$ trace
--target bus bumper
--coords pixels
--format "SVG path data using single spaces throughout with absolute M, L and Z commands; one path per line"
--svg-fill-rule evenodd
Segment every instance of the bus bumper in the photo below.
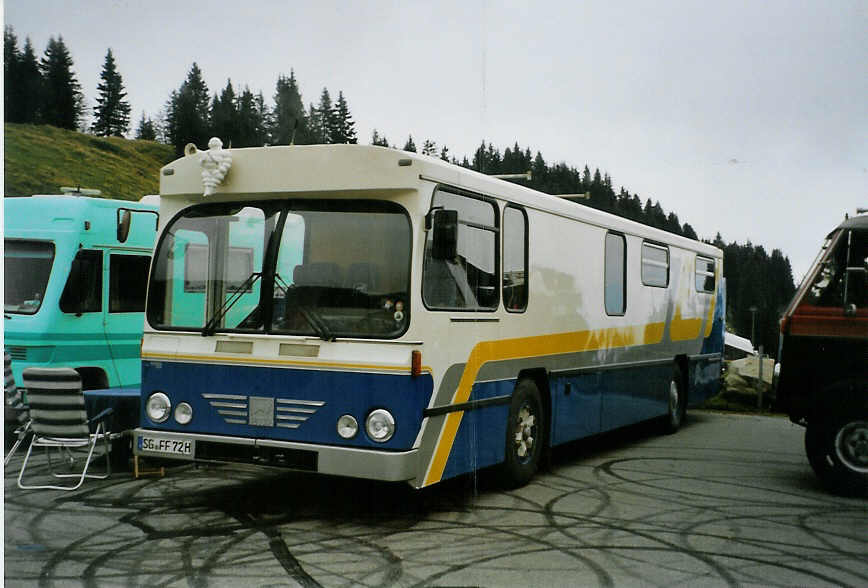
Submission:
M 174 432 L 153 431 L 137 427 L 133 432 L 133 453 L 138 456 L 194 462 L 249 464 L 384 481 L 410 481 L 418 476 L 418 450 L 395 452 L 290 442 L 273 440 Z

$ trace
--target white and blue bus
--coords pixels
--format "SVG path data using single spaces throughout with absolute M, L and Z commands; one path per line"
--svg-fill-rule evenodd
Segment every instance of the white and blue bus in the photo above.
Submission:
M 419 488 L 484 467 L 499 465 L 511 485 L 525 484 L 536 473 L 544 449 L 646 420 L 656 420 L 669 432 L 681 426 L 686 408 L 717 392 L 723 346 L 722 254 L 719 249 L 421 155 L 372 146 L 324 145 L 231 149 L 231 167 L 220 185 L 203 190 L 203 167 L 211 152 L 194 151 L 161 169 L 160 228 L 150 273 L 143 349 L 142 425 L 133 432 L 136 455 L 202 462 L 243 463 L 406 483 Z

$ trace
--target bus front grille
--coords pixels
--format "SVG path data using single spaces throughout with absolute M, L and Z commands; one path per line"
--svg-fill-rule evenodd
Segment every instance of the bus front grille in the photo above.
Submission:
M 27 348 L 23 346 L 10 346 L 5 349 L 13 360 L 26 361 L 27 359 Z

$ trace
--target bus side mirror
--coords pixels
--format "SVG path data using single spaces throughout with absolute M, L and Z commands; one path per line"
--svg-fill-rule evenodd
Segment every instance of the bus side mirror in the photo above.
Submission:
M 118 209 L 117 234 L 117 239 L 120 243 L 124 243 L 128 239 L 131 222 L 131 212 L 127 209 Z
M 433 213 L 431 224 L 433 232 L 433 237 L 432 258 L 440 260 L 453 260 L 457 255 L 458 223 L 458 212 L 455 210 L 434 209 L 429 214 Z

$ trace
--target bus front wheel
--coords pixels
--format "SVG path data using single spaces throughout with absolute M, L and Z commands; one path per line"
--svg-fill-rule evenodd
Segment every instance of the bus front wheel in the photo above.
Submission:
M 833 492 L 847 496 L 859 496 L 868 495 L 868 416 L 850 415 L 811 420 L 808 423 L 805 435 L 805 447 L 808 460 L 819 479 Z
M 507 424 L 505 451 L 505 461 L 502 468 L 506 484 L 512 487 L 519 487 L 527 484 L 535 474 L 539 466 L 544 447 L 545 418 L 540 393 L 535 383 L 529 379 L 522 379 L 516 386 L 513 392 Z

